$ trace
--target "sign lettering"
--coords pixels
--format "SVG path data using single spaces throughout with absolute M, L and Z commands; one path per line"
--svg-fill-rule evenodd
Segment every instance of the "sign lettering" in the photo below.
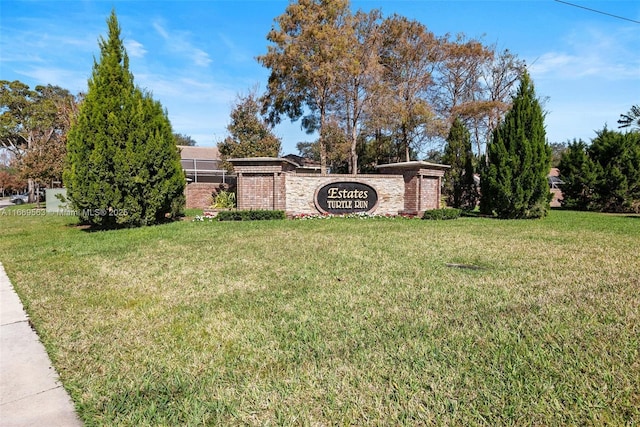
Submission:
M 321 212 L 327 214 L 343 214 L 363 212 L 370 212 L 376 208 L 378 200 L 378 196 L 376 190 L 372 187 L 366 184 L 358 182 L 334 182 L 321 187 L 316 191 L 315 202 L 316 208 Z

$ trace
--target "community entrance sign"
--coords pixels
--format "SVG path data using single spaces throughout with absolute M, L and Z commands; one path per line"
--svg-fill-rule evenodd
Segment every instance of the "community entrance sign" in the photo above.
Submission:
M 418 161 L 378 165 L 378 174 L 321 174 L 305 166 L 286 158 L 257 157 L 253 158 L 227 159 L 233 165 L 237 180 L 236 200 L 238 209 L 253 209 L 282 210 L 290 217 L 323 214 L 336 214 L 364 213 L 386 216 L 419 216 L 429 209 L 436 209 L 440 207 L 440 188 L 445 171 L 450 166 Z
M 378 196 L 377 191 L 371 186 L 360 182 L 340 181 L 330 183 L 321 187 L 316 191 L 315 198 L 315 203 L 316 207 L 321 213 L 328 214 L 343 214 L 365 212 L 370 212 L 376 208 L 378 200 Z

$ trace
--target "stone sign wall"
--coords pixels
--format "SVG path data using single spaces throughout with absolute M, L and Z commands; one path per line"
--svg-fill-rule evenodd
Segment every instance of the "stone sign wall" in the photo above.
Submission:
M 341 214 L 359 212 L 381 215 L 421 215 L 425 210 L 439 208 L 441 181 L 445 171 L 450 166 L 421 162 L 408 162 L 378 166 L 382 174 L 352 175 L 327 174 L 329 175 L 310 174 L 290 160 L 281 158 L 247 158 L 243 159 L 229 159 L 237 176 L 237 209 L 253 209 L 284 210 L 288 216 L 322 214 Z
M 337 214 L 355 212 L 366 212 L 381 215 L 397 215 L 404 208 L 404 184 L 402 176 L 380 175 L 344 175 L 288 174 L 285 179 L 286 209 L 287 215 L 316 214 L 330 213 Z M 364 194 L 349 194 L 349 191 L 372 191 L 376 193 L 375 204 L 371 199 L 363 198 Z M 350 190 L 354 183 L 369 187 L 372 190 Z M 330 207 L 328 203 L 323 207 L 324 202 L 333 202 Z M 327 198 L 330 194 L 334 198 Z M 367 193 L 367 197 L 372 195 Z

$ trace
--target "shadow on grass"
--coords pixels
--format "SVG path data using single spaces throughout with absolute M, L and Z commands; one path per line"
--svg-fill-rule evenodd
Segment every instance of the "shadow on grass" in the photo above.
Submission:
M 153 224 L 142 225 L 140 224 L 110 224 L 104 225 L 84 223 L 79 220 L 75 223 L 66 224 L 66 227 L 80 230 L 84 232 L 89 233 L 111 231 L 116 231 L 130 229 L 149 227 L 157 227 L 170 224 L 184 220 L 184 216 L 179 216 L 175 218 L 168 218 Z

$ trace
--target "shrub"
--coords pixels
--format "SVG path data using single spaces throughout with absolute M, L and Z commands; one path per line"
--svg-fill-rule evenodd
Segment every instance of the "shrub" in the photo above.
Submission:
M 233 210 L 231 211 L 223 211 L 219 212 L 216 218 L 220 221 L 243 221 L 266 220 L 281 220 L 286 218 L 285 212 L 280 210 Z
M 217 209 L 233 209 L 236 205 L 236 196 L 234 192 L 226 191 L 227 190 L 222 190 L 217 193 L 213 199 L 213 203 L 212 203 L 211 207 Z
M 424 212 L 422 219 L 429 220 L 442 220 L 457 219 L 461 215 L 462 211 L 461 209 L 453 208 L 442 208 L 438 209 L 428 210 Z
M 563 195 L 563 207 L 581 210 L 597 210 L 607 212 L 636 212 L 640 203 L 640 135 L 636 132 L 622 133 L 609 130 L 605 127 L 602 131 L 597 131 L 597 137 L 593 139 L 590 146 L 582 141 L 575 141 L 569 145 L 560 162 L 561 178 L 564 183 L 562 187 Z

